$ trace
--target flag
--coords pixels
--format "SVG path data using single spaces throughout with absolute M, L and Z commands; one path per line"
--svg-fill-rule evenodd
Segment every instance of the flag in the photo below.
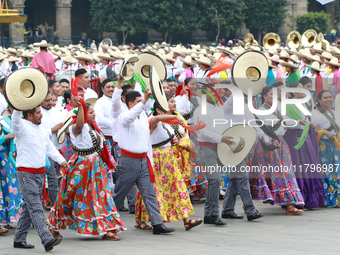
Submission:
M 231 68 L 232 66 L 232 62 L 228 61 L 226 57 L 225 58 L 223 53 L 218 60 L 212 68 L 207 75 L 207 77 L 208 77 L 214 74 Z

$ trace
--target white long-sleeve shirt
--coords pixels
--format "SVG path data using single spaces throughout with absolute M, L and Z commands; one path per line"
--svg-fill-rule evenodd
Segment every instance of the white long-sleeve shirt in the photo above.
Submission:
M 150 160 L 152 163 L 152 150 L 150 134 L 148 119 L 144 111 L 143 112 L 144 105 L 140 102 L 131 109 L 120 114 L 118 119 L 117 130 L 118 132 L 117 137 L 117 141 L 120 148 L 126 150 L 130 152 L 139 154 L 147 152 Z
M 8 104 L 3 94 L 1 92 L 0 95 L 0 114 L 2 114 L 5 110 L 7 108 L 7 104 Z
M 194 119 L 197 119 L 197 117 L 205 122 L 206 126 L 205 128 L 198 131 L 196 131 L 197 135 L 197 141 L 201 142 L 214 143 L 216 144 L 221 142 L 223 132 L 226 130 L 226 126 L 222 125 L 215 125 L 215 128 L 214 125 L 214 120 L 217 119 L 223 119 L 224 115 L 223 110 L 221 106 L 216 106 L 209 103 L 207 103 L 207 113 L 206 115 L 202 115 L 201 110 L 201 106 L 197 108 L 194 115 Z
M 112 127 L 112 135 L 113 141 L 117 141 L 117 137 L 118 131 L 117 133 L 118 118 L 122 112 L 128 111 L 126 104 L 124 104 L 121 100 L 121 95 L 123 90 L 116 87 L 112 95 L 111 102 L 111 107 Z
M 6 60 L 2 60 L 0 64 L 0 76 L 2 79 L 4 75 L 5 76 L 9 67 L 10 67 L 9 62 Z
M 29 121 L 25 120 L 21 118 L 22 112 L 14 110 L 12 117 L 12 130 L 15 135 L 16 139 L 17 155 L 16 162 L 16 166 L 19 167 L 34 168 L 36 169 L 45 167 L 46 159 L 46 154 L 55 161 L 60 164 L 65 161 L 65 160 L 54 146 L 50 140 L 47 132 L 42 125 L 36 125 Z
M 179 75 L 183 72 L 184 68 L 181 66 L 183 66 L 183 62 L 178 58 L 174 64 L 174 67 L 177 69 L 174 69 L 174 75 Z
M 98 98 L 98 94 L 92 89 L 91 88 L 87 88 L 85 91 L 85 92 L 84 96 L 85 100 L 93 98 Z
M 51 129 L 55 126 L 63 121 L 62 115 L 59 109 L 53 108 L 53 107 L 49 110 L 47 110 L 41 107 L 41 111 L 43 115 L 42 119 L 41 124 L 44 128 L 48 134 L 50 139 L 55 147 L 59 150 L 62 149 L 62 144 L 59 144 L 58 141 L 57 136 L 57 132 L 53 133 L 52 133 Z
M 94 107 L 96 118 L 95 118 L 99 128 L 105 136 L 111 136 L 112 134 L 113 120 L 111 110 L 111 98 L 108 97 L 104 95 L 99 99 L 98 99 Z
M 192 106 L 188 96 L 187 97 L 184 93 L 183 97 L 181 94 L 175 97 L 176 104 L 176 108 L 178 112 L 182 115 L 188 114 L 192 110 Z M 201 105 L 201 98 L 197 96 L 192 96 L 195 97 L 197 99 L 198 105 Z M 193 124 L 194 120 L 191 118 L 187 120 L 187 124 Z

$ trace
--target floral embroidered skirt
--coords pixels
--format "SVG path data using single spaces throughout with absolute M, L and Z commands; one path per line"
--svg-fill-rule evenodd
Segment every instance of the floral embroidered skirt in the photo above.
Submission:
M 329 84 L 328 90 L 330 93 L 332 97 L 332 102 L 333 102 L 331 107 L 334 111 L 335 107 L 335 101 L 336 93 L 336 89 L 334 84 L 330 85 Z
M 298 186 L 292 167 L 292 160 L 288 145 L 283 137 L 279 135 L 280 141 L 280 147 L 273 151 L 267 151 L 263 149 L 261 144 L 258 140 L 249 155 L 248 164 L 250 166 L 257 166 L 258 170 L 251 172 L 249 176 L 252 197 L 256 200 L 261 200 L 267 203 L 273 204 L 286 205 L 292 204 L 295 205 L 304 205 L 304 202 L 302 194 Z M 268 170 L 270 166 L 275 170 Z
M 340 202 L 340 173 L 339 175 L 340 169 L 340 152 L 335 146 L 332 140 L 329 139 L 324 136 L 320 140 L 319 145 L 318 143 L 320 157 L 322 166 L 322 175 L 323 183 L 325 191 L 326 199 L 326 206 L 331 207 L 337 206 Z
M 176 155 L 171 147 L 161 147 L 153 150 L 153 158 L 154 164 L 153 169 L 156 181 L 155 186 L 155 191 L 160 213 L 163 220 L 168 222 L 181 220 L 194 213 L 187 188 L 180 168 L 177 161 Z M 148 222 L 150 221 L 147 211 L 139 191 L 138 190 L 135 209 L 135 219 L 141 219 L 141 221 Z
M 0 153 L 0 163 L 1 161 L 0 170 L 0 225 L 5 225 L 19 220 L 23 202 L 22 198 L 16 177 L 16 169 L 14 169 L 8 159 L 6 152 L 2 150 Z
M 111 194 L 111 190 L 106 171 L 102 162 L 99 156 L 77 156 L 75 153 L 69 161 L 71 168 L 67 173 L 65 169 L 62 169 L 63 177 L 56 203 L 52 209 L 48 218 L 49 225 L 55 230 L 66 229 L 66 226 L 73 230 L 77 231 L 77 234 L 85 236 L 101 236 L 109 232 L 118 233 L 126 229 L 123 221 L 117 211 Z
M 70 137 L 66 134 L 65 139 L 64 143 L 63 141 L 61 152 L 62 150 L 63 155 L 67 162 L 68 162 L 73 155 L 73 150 L 71 146 L 71 141 Z

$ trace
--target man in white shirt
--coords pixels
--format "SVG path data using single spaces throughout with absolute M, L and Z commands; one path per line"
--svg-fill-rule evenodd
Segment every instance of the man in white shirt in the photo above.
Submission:
M 229 180 L 224 198 L 223 205 L 222 214 L 222 218 L 243 219 L 243 216 L 235 214 L 234 208 L 235 210 L 236 198 L 239 193 L 242 200 L 244 206 L 244 210 L 247 215 L 248 221 L 251 221 L 263 217 L 263 215 L 257 212 L 254 205 L 252 201 L 252 197 L 250 191 L 249 177 L 247 172 L 242 172 L 240 168 L 244 168 L 247 164 L 245 159 L 240 164 L 236 166 L 236 171 L 229 174 Z M 255 117 L 250 111 L 247 104 L 244 101 L 244 107 L 245 115 L 233 115 L 234 103 L 233 96 L 231 95 L 223 105 L 224 114 L 224 118 L 228 121 L 227 127 L 230 128 L 236 125 L 242 125 L 237 128 L 243 128 L 243 125 L 248 125 L 248 121 L 254 120 Z M 269 142 L 269 139 L 260 128 L 256 128 L 258 137 L 264 140 L 264 142 Z M 233 93 L 229 90 L 229 94 Z
M 117 162 L 120 155 L 120 150 L 119 146 L 117 142 L 117 136 L 118 132 L 117 130 L 118 118 L 122 112 L 129 111 L 125 102 L 125 96 L 128 91 L 132 91 L 132 86 L 128 85 L 121 87 L 122 79 L 118 73 L 118 80 L 117 85 L 112 95 L 111 101 L 112 103 L 111 107 L 112 129 L 112 155 Z M 130 190 L 127 195 L 128 205 L 129 209 L 126 209 L 123 204 L 118 210 L 121 211 L 125 211 L 129 210 L 130 215 L 135 213 L 135 206 L 137 191 L 137 187 L 135 183 Z M 116 179 L 116 174 L 114 174 L 114 179 Z M 97 118 L 97 111 L 96 116 Z
M 217 144 L 222 143 L 231 143 L 230 137 L 222 136 L 222 134 L 226 129 L 221 125 L 214 126 L 214 119 L 224 119 L 223 111 L 221 106 L 215 104 L 214 100 L 207 94 L 206 112 L 205 116 L 201 114 L 201 106 L 197 108 L 194 115 L 194 120 L 198 117 L 204 121 L 206 125 L 204 129 L 197 131 L 198 150 L 199 156 L 202 166 L 206 168 L 206 173 L 208 180 L 208 187 L 204 212 L 204 224 L 226 225 L 227 223 L 220 218 L 219 213 L 219 192 L 221 180 L 221 171 L 216 170 L 215 172 L 208 170 L 219 166 L 221 170 L 223 166 L 218 157 L 217 152 Z M 217 96 L 210 89 L 206 88 L 214 97 L 215 101 L 218 102 Z
M 86 70 L 82 68 L 79 68 L 75 73 L 75 77 L 77 77 L 80 79 L 79 86 L 84 88 L 85 90 L 85 100 L 92 98 L 98 98 L 98 94 L 92 89 L 90 88 L 91 84 L 91 80 Z
M 20 218 L 15 232 L 14 241 L 14 248 L 33 249 L 34 245 L 27 244 L 26 239 L 27 235 L 32 223 L 39 235 L 46 251 L 52 250 L 54 246 L 58 245 L 62 241 L 62 237 L 54 238 L 46 226 L 44 214 L 42 207 L 41 197 L 44 186 L 45 178 L 45 165 L 46 155 L 63 166 L 67 171 L 71 168 L 66 161 L 52 144 L 46 131 L 41 125 L 42 114 L 39 106 L 31 110 L 28 110 L 23 112 L 14 110 L 12 117 L 12 129 L 16 139 L 17 155 L 16 161 L 17 171 L 17 179 L 24 201 Z M 25 119 L 22 119 L 22 114 Z
M 95 103 L 94 108 L 96 115 L 96 122 L 99 128 L 102 132 L 104 134 L 105 138 L 109 140 L 111 145 L 112 145 L 112 127 L 113 125 L 112 120 L 113 122 L 111 111 L 111 98 L 115 88 L 114 84 L 108 81 L 107 80 L 105 84 L 104 81 L 102 85 L 103 96 L 97 100 L 96 105 Z
M 51 92 L 55 95 L 58 101 L 55 107 L 60 111 L 63 109 L 63 105 L 62 101 L 63 99 L 61 87 L 59 83 L 55 80 L 49 80 L 48 85 L 50 93 Z
M 121 149 L 116 170 L 117 178 L 113 196 L 117 209 L 123 204 L 125 197 L 135 182 L 136 182 L 148 212 L 153 228 L 153 234 L 169 233 L 174 231 L 174 229 L 168 229 L 163 223 L 159 210 L 153 182 L 155 182 L 152 167 L 152 150 L 149 126 L 146 114 L 143 110 L 146 103 L 150 96 L 149 89 L 145 89 L 144 94 L 144 100 L 139 92 L 135 91 L 128 92 L 126 96 L 126 101 L 129 110 L 122 113 L 118 118 L 117 131 L 118 143 Z
M 62 145 L 58 143 L 57 136 L 57 131 L 63 126 L 61 113 L 60 110 L 52 107 L 52 93 L 49 91 L 45 99 L 41 104 L 41 112 L 43 115 L 41 122 L 41 126 L 45 128 L 45 129 L 48 134 L 49 138 L 57 150 L 62 150 Z M 58 193 L 59 189 L 58 180 L 58 176 L 60 168 L 60 164 L 54 160 L 50 156 L 49 158 L 51 165 L 50 167 L 46 169 L 46 173 L 48 180 L 48 194 L 51 199 L 52 205 L 55 203 Z

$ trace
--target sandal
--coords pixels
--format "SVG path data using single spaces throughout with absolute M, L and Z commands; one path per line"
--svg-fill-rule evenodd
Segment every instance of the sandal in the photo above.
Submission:
M 4 226 L 5 229 L 13 229 L 13 227 L 12 226 L 8 224 L 9 225 Z
M 9 230 L 1 226 L 0 227 L 0 235 L 4 234 L 8 232 L 9 232 Z
M 286 208 L 286 215 L 299 215 L 303 213 L 304 211 L 300 209 L 298 209 L 292 206 L 293 207 Z
M 49 229 L 48 227 L 49 231 L 55 239 L 61 237 L 59 238 L 63 238 L 61 234 L 57 231 L 54 230 L 50 228 Z
M 191 203 L 194 204 L 199 204 L 200 202 L 200 200 L 191 200 Z
M 102 238 L 103 240 L 118 241 L 122 239 L 117 235 L 116 235 L 111 232 L 109 232 L 103 236 Z
M 133 227 L 143 230 L 150 230 L 153 228 L 145 223 L 146 222 L 141 222 L 141 223 L 137 221 L 136 220 L 136 225 Z
M 202 220 L 201 219 L 195 220 L 188 219 L 190 220 L 186 223 L 184 223 L 184 226 L 186 230 L 187 231 L 193 228 L 194 227 L 195 227 L 201 224 L 202 222 Z

